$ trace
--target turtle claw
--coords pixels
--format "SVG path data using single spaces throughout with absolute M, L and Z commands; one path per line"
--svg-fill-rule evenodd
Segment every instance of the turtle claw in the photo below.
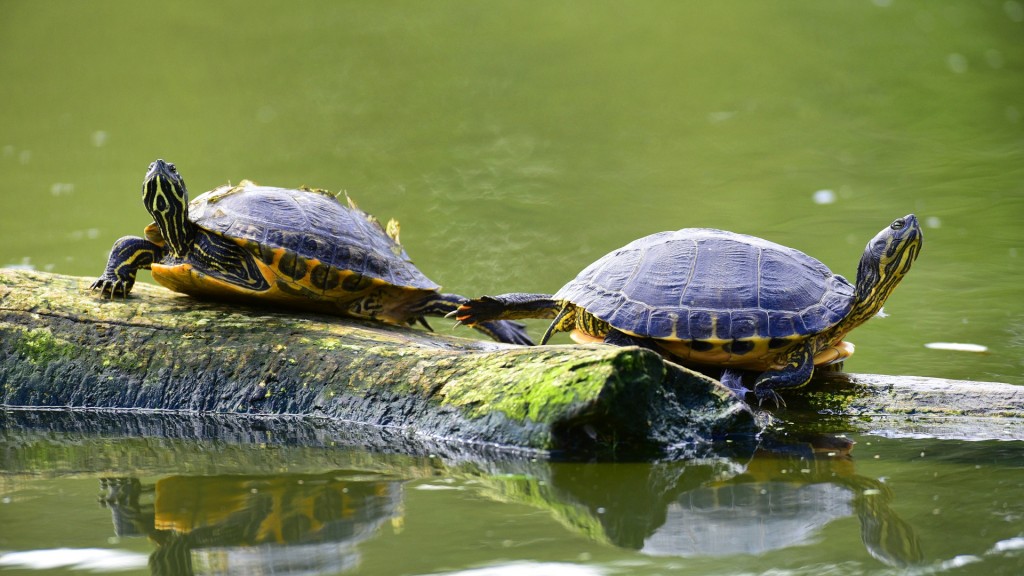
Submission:
M 786 404 L 783 398 L 778 393 L 771 389 L 763 388 L 759 390 L 755 390 L 755 394 L 758 399 L 758 405 L 763 406 L 766 400 L 774 402 L 776 409 L 781 408 L 785 408 Z
M 91 290 L 100 292 L 101 297 L 112 300 L 119 296 L 123 299 L 127 299 L 129 293 L 133 286 L 134 282 L 126 281 L 115 277 L 103 276 L 95 281 L 90 287 Z
M 456 309 L 444 314 L 443 318 L 448 319 L 455 318 L 456 320 L 452 327 L 453 329 L 459 326 L 464 325 L 464 322 L 456 317 L 459 311 L 457 307 Z
M 468 300 L 460 305 L 456 310 L 449 314 L 454 316 L 460 323 L 468 326 L 472 326 L 478 323 L 498 318 L 502 312 L 506 309 L 506 304 L 497 299 L 489 296 L 483 296 L 479 298 Z

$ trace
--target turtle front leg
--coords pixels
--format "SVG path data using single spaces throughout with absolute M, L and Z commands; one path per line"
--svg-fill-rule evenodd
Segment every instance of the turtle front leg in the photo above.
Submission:
M 162 259 L 165 253 L 165 249 L 158 245 L 143 238 L 131 236 L 126 236 L 116 241 L 112 248 L 104 274 L 91 285 L 91 290 L 99 290 L 102 297 L 112 299 L 119 296 L 125 299 L 133 287 L 138 269 L 149 269 L 152 264 Z
M 761 405 L 767 400 L 773 401 L 777 407 L 786 405 L 776 390 L 781 389 L 797 388 L 806 384 L 810 379 L 814 371 L 813 352 L 809 342 L 794 350 L 786 360 L 784 368 L 764 371 L 756 380 L 754 386 L 754 393 Z
M 466 322 L 461 314 L 464 306 L 471 301 L 467 298 L 456 294 L 437 294 L 414 308 L 412 311 L 418 321 L 426 325 L 423 316 L 439 316 L 443 317 L 456 316 L 460 322 L 466 324 L 497 341 L 512 344 L 533 346 L 534 342 L 529 337 L 524 324 L 508 320 L 497 320 L 502 315 L 496 314 L 485 320 L 476 318 L 471 322 Z

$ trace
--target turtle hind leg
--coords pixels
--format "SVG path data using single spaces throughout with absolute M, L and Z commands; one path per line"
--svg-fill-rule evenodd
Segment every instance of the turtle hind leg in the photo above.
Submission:
M 519 322 L 508 320 L 499 320 L 497 321 L 488 321 L 475 324 L 473 328 L 497 341 L 512 344 L 528 346 L 536 345 L 528 335 L 525 325 Z
M 112 299 L 118 296 L 125 298 L 134 286 L 138 269 L 149 269 L 153 263 L 162 259 L 166 252 L 164 248 L 141 237 L 125 236 L 116 241 L 112 248 L 104 274 L 91 285 L 91 289 L 100 291 L 101 296 Z
M 459 303 L 455 311 L 448 313 L 447 316 L 455 316 L 459 323 L 467 325 L 486 333 L 493 330 L 498 322 L 504 322 L 505 326 L 499 327 L 498 331 L 512 331 L 515 336 L 515 343 L 533 343 L 526 334 L 525 327 L 521 324 L 510 320 L 533 318 L 556 318 L 544 335 L 540 344 L 546 343 L 558 320 L 567 314 L 567 308 L 547 294 L 521 293 L 509 293 L 496 296 L 483 296 L 473 300 L 465 299 Z M 501 341 L 510 341 L 505 338 L 495 338 Z
M 472 301 L 462 296 L 454 294 L 436 294 L 412 308 L 411 312 L 419 322 L 429 327 L 424 320 L 423 316 L 437 316 L 446 317 L 455 316 L 462 323 L 466 324 L 497 341 L 512 344 L 531 346 L 535 344 L 530 338 L 523 324 L 509 320 L 499 314 L 494 316 L 480 319 L 474 319 L 472 323 L 464 321 L 459 312 L 463 306 Z
M 604 343 L 619 346 L 636 346 L 654 351 L 660 355 L 664 356 L 664 352 L 651 340 L 647 338 L 642 338 L 630 335 L 615 329 L 610 329 L 604 339 Z
M 544 294 L 520 293 L 511 293 L 495 296 L 485 296 L 475 299 L 462 299 L 454 312 L 447 315 L 454 316 L 460 323 L 472 326 L 474 323 L 502 319 L 509 320 L 531 318 L 554 318 L 562 308 L 559 302 L 552 299 L 550 295 Z
M 797 388 L 807 383 L 813 374 L 814 370 L 813 355 L 811 347 L 809 343 L 795 349 L 786 360 L 786 365 L 780 369 L 765 371 L 755 380 L 754 393 L 761 405 L 767 400 L 773 401 L 777 407 L 786 405 L 776 390 L 783 389 Z
M 548 328 L 541 341 L 542 345 L 546 343 L 559 319 L 566 315 L 567 308 L 547 294 L 521 293 L 510 293 L 497 296 L 485 296 L 460 303 L 456 311 L 447 315 L 456 317 L 459 322 L 485 332 L 492 330 L 495 321 L 503 321 L 514 326 L 514 331 L 524 337 L 532 346 L 533 343 L 525 333 L 525 328 L 522 324 L 508 321 L 516 319 L 537 318 L 553 318 L 557 319 Z

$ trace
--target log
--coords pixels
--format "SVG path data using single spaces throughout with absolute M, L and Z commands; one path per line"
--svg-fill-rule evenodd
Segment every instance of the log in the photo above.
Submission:
M 955 440 L 992 440 L 1017 441 L 1024 440 L 1024 386 L 996 382 L 956 380 L 913 376 L 894 376 L 834 372 L 822 374 L 789 400 L 789 427 L 805 430 L 857 431 L 896 437 L 925 437 Z
M 202 414 L 283 415 L 392 428 L 407 436 L 573 454 L 660 455 L 687 456 L 723 437 L 751 439 L 759 431 L 810 432 L 862 431 L 966 439 L 1024 439 L 1024 387 L 999 383 L 824 372 L 804 389 L 787 393 L 785 409 L 774 414 L 742 405 L 714 380 L 671 363 L 644 349 L 591 345 L 520 347 L 330 316 L 201 301 L 141 283 L 127 300 L 104 301 L 87 289 L 93 279 L 0 268 L 0 405 L 42 408 L 176 411 Z
M 202 301 L 149 284 L 139 284 L 127 299 L 106 301 L 88 289 L 92 279 L 0 268 L 0 405 L 15 407 L 173 411 L 208 414 L 290 415 L 397 428 L 426 437 L 567 453 L 650 454 L 672 447 L 701 445 L 728 434 L 752 434 L 760 428 L 751 410 L 711 379 L 665 362 L 648 350 L 599 346 L 521 347 L 325 315 Z

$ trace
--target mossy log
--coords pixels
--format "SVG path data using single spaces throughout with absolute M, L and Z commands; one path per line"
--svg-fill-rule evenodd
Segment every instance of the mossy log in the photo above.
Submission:
M 108 302 L 89 290 L 91 279 L 0 268 L 0 404 L 10 406 L 291 415 L 396 427 L 422 436 L 552 451 L 656 451 L 671 446 L 698 444 L 729 433 L 749 434 L 757 429 L 752 413 L 712 380 L 668 364 L 647 350 L 601 346 L 519 347 L 337 317 L 201 301 L 156 286 L 139 284 L 128 298 Z
M 924 434 L 963 438 L 1008 438 L 1011 423 L 1024 417 L 1024 387 L 995 383 L 835 373 L 825 374 L 800 391 L 786 394 L 787 408 L 776 417 L 753 413 L 712 380 L 669 363 L 647 350 L 601 346 L 519 347 L 337 317 L 200 301 L 141 283 L 127 300 L 104 301 L 88 289 L 91 279 L 0 268 L 0 405 L 51 408 L 177 411 L 210 414 L 289 415 L 390 427 L 418 437 L 554 451 L 645 454 L 686 449 L 728 435 L 749 436 L 763 427 L 828 431 L 888 428 L 897 434 Z

